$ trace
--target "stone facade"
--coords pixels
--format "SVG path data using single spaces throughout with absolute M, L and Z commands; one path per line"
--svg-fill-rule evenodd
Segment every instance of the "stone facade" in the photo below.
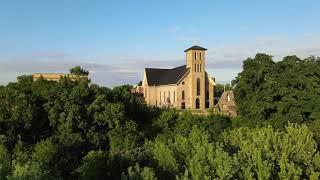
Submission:
M 205 50 L 207 49 L 197 46 L 193 46 L 185 51 L 186 53 L 186 65 L 171 69 L 152 69 L 146 67 L 142 83 L 144 98 L 147 104 L 151 106 L 164 107 L 174 107 L 178 109 L 198 109 L 202 110 L 214 107 L 214 87 L 215 83 L 213 79 L 209 77 L 205 70 Z
M 223 92 L 219 100 L 217 105 L 219 112 L 223 113 L 224 114 L 232 117 L 237 116 L 236 108 L 236 104 L 234 94 L 232 90 L 228 90 Z

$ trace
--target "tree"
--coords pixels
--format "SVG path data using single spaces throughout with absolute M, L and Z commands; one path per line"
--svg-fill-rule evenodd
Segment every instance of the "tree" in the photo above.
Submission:
M 272 124 L 277 127 L 283 127 L 289 121 L 299 123 L 305 122 L 311 120 L 311 114 L 315 113 L 320 111 L 320 97 L 318 93 L 320 88 L 320 65 L 314 59 L 308 59 L 302 60 L 295 56 L 289 56 L 276 63 L 273 61 L 271 56 L 264 54 L 257 54 L 254 59 L 248 58 L 243 65 L 243 71 L 238 75 L 233 83 L 235 86 L 235 98 L 239 115 L 251 121 L 255 124 Z
M 30 158 L 26 158 L 26 154 L 23 151 L 21 144 L 18 145 L 15 152 L 16 158 L 13 163 L 14 167 L 13 175 L 9 177 L 11 178 L 9 179 L 52 179 L 52 178 L 54 174 L 54 168 L 53 168 L 55 163 L 54 160 L 57 151 L 55 146 L 50 139 L 47 139 L 40 142 L 36 145 L 32 154 Z
M 264 54 L 257 54 L 255 58 L 250 58 L 244 62 L 244 68 L 235 81 L 235 90 L 241 116 L 232 119 L 224 116 L 213 114 L 205 116 L 169 109 L 150 108 L 137 97 L 130 93 L 131 86 L 125 85 L 111 89 L 93 84 L 86 80 L 74 81 L 68 78 L 63 78 L 58 82 L 48 81 L 44 79 L 33 81 L 32 76 L 20 76 L 16 82 L 0 87 L 0 179 L 121 179 L 287 179 L 318 179 L 320 174 L 319 132 L 320 126 L 319 95 L 320 89 L 319 58 L 312 57 L 302 60 L 294 56 L 290 56 L 279 62 L 273 62 L 272 57 Z M 285 126 L 290 121 L 298 123 Z
M 237 171 L 236 164 L 236 159 L 234 159 L 226 152 L 219 146 L 217 146 L 210 142 L 209 133 L 195 125 L 190 132 L 186 135 L 177 134 L 174 138 L 163 142 L 163 139 L 156 139 L 153 150 L 154 158 L 158 161 L 158 165 L 162 168 L 164 172 L 162 172 L 160 176 L 175 176 L 179 179 L 189 179 L 232 178 Z
M 316 119 L 318 120 L 315 120 L 308 125 L 309 129 L 312 131 L 314 138 L 316 141 L 318 145 L 319 150 L 320 148 L 320 119 Z
M 315 163 L 318 159 L 319 152 L 317 151 L 316 144 L 309 129 L 305 125 L 301 126 L 290 124 L 284 132 L 276 131 L 270 126 L 268 127 L 249 129 L 251 128 L 240 128 L 230 131 L 230 133 L 225 133 L 224 142 L 225 140 L 224 146 L 228 148 L 228 151 L 236 155 L 239 162 L 239 173 L 242 179 L 252 178 L 256 177 L 260 179 L 273 179 L 277 178 L 284 179 L 296 179 L 319 176 L 318 164 Z
M 123 126 L 118 126 L 113 129 L 108 133 L 110 145 L 110 154 L 114 154 L 122 152 L 129 151 L 139 146 L 141 142 L 141 138 L 142 134 L 138 132 L 137 124 L 132 121 L 126 121 Z
M 233 89 L 231 85 L 229 84 L 216 84 L 214 88 L 214 96 L 217 97 L 221 97 L 222 93 L 226 90 L 231 90 Z
M 155 174 L 152 168 L 146 167 L 141 168 L 138 163 L 134 166 L 130 166 L 128 169 L 128 175 L 123 174 L 122 177 L 122 179 L 131 180 L 155 180 L 157 179 Z
M 166 132 L 167 134 L 173 128 L 176 122 L 179 115 L 177 111 L 173 110 L 169 110 L 162 112 L 157 119 L 153 122 L 152 127 L 155 132 L 153 133 L 155 134 L 162 133 Z
M 84 157 L 83 157 L 81 166 L 76 170 L 77 174 L 78 172 L 79 174 L 80 179 L 91 179 L 95 180 L 102 179 L 107 179 L 108 175 L 109 177 L 108 168 L 107 156 L 103 151 L 99 150 L 97 151 L 91 150 L 93 151 L 89 151 L 88 154 Z
M 1 143 L 0 146 L 0 177 L 1 179 L 5 179 L 8 174 L 9 176 L 11 169 L 11 164 L 10 162 L 11 158 L 9 153 L 8 152 L 6 147 Z
M 88 71 L 84 69 L 79 66 L 76 66 L 70 69 L 70 74 L 84 76 L 88 76 L 89 75 L 89 71 Z

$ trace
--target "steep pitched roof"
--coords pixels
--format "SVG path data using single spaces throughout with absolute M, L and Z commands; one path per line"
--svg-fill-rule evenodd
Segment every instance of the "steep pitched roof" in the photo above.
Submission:
M 185 50 L 184 52 L 186 52 L 190 50 L 208 50 L 204 48 L 196 45 L 194 46 L 193 46 Z
M 189 68 L 186 68 L 186 65 L 184 65 L 171 69 L 165 69 L 147 68 L 145 69 L 147 80 L 147 82 L 149 86 L 156 85 L 156 86 L 160 85 L 175 84 L 188 72 Z

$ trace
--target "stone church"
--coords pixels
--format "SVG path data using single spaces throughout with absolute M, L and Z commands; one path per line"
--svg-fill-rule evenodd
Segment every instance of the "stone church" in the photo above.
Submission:
M 174 107 L 178 109 L 198 109 L 203 110 L 214 107 L 214 88 L 215 84 L 214 79 L 209 77 L 205 70 L 205 51 L 208 49 L 198 46 L 193 46 L 185 50 L 186 56 L 186 65 L 181 66 L 170 69 L 145 68 L 142 84 L 144 98 L 147 104 L 151 106 L 164 107 Z

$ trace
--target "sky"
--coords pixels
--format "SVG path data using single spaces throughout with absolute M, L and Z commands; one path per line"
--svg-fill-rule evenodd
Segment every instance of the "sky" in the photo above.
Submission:
M 199 45 L 208 49 L 206 53 L 206 69 L 210 77 L 214 77 L 218 83 L 229 83 L 242 69 L 242 62 L 249 57 L 253 57 L 258 52 L 267 53 L 274 56 L 274 61 L 279 61 L 285 56 L 294 54 L 302 58 L 312 55 L 320 57 L 320 0 L 267 0 L 263 1 L 251 0 L 205 0 L 201 1 L 173 0 L 84 0 L 0 0 L 0 84 L 6 84 L 15 80 L 18 75 L 36 73 L 53 73 L 58 72 L 67 73 L 70 68 L 76 65 L 80 65 L 90 71 L 90 77 L 93 83 L 110 87 L 125 84 L 135 84 L 142 79 L 143 71 L 145 67 L 164 68 L 170 68 L 185 64 L 185 57 L 184 50 L 193 45 Z

